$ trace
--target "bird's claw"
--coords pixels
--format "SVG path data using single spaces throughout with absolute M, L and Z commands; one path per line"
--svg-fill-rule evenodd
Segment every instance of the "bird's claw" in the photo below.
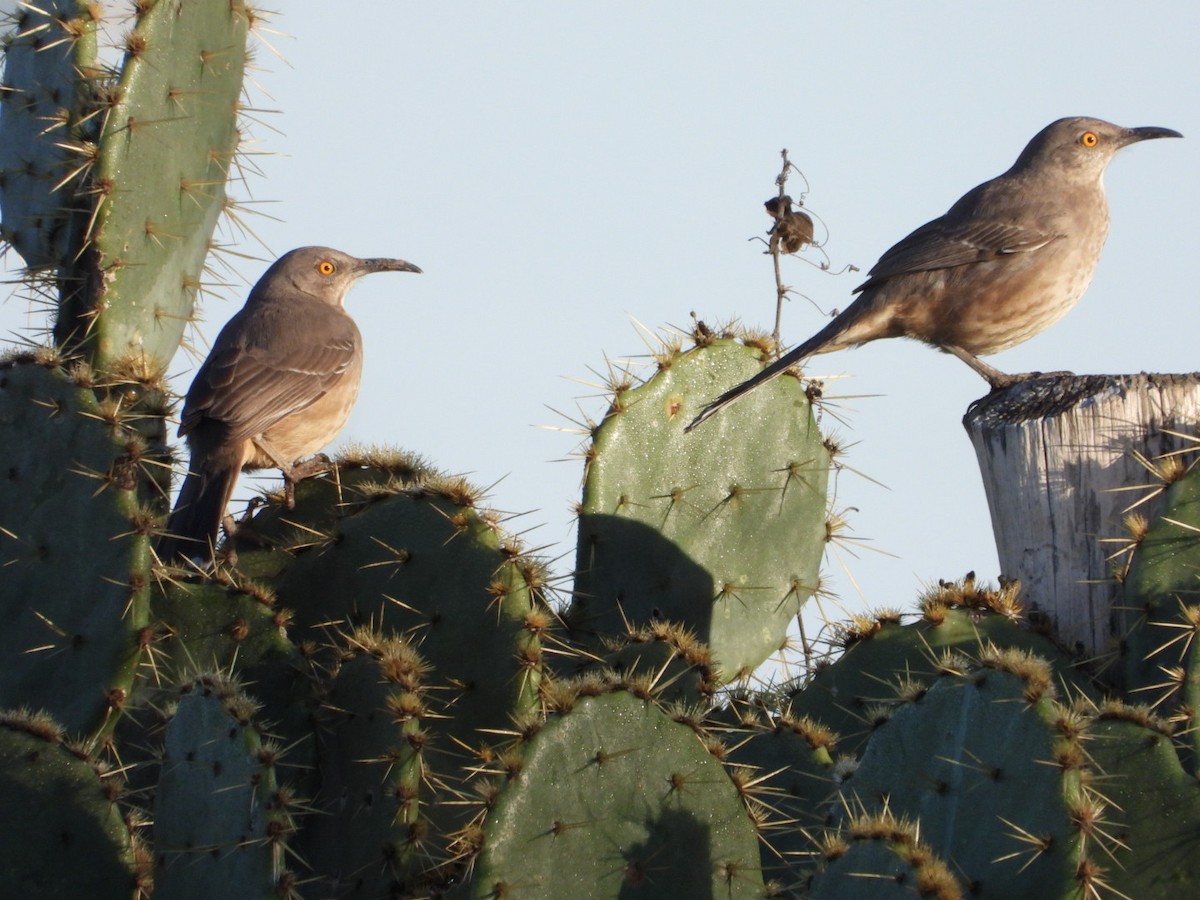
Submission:
M 998 373 L 994 376 L 987 379 L 991 387 L 992 392 L 1003 390 L 1024 382 L 1044 379 L 1064 377 L 1075 377 L 1075 373 L 1067 370 L 1057 370 L 1059 371 L 1042 372 L 1038 371 L 1012 374 Z
M 294 509 L 295 505 L 294 489 L 296 483 L 305 478 L 330 471 L 333 467 L 333 463 L 329 456 L 323 453 L 318 453 L 313 456 L 295 463 L 289 469 L 283 470 L 285 485 L 285 505 L 288 510 Z
M 333 466 L 332 460 L 325 453 L 318 453 L 313 456 L 295 463 L 291 468 L 290 473 L 285 473 L 285 479 L 290 483 L 295 483 L 305 478 L 331 470 Z

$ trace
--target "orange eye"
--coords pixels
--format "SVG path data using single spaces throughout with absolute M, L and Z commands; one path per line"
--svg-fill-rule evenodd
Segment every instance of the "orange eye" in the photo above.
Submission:
M 1097 145 L 1099 141 L 1099 138 L 1097 134 L 1091 131 L 1085 131 L 1080 138 L 1080 142 L 1086 147 L 1093 147 Z
M 317 264 L 317 269 L 320 274 L 327 276 L 331 275 L 336 271 L 336 267 L 334 263 L 328 260 L 323 260 Z

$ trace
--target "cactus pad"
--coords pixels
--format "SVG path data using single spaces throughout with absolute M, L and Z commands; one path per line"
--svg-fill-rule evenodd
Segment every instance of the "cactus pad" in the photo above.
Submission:
M 760 351 L 733 340 L 723 340 L 683 353 L 665 353 L 654 376 L 642 385 L 618 392 L 609 413 L 593 434 L 580 516 L 574 601 L 566 619 L 576 634 L 622 634 L 627 628 L 665 619 L 686 626 L 712 648 L 722 681 L 751 670 L 782 645 L 788 624 L 817 585 L 819 564 L 825 545 L 826 485 L 830 459 L 802 384 L 786 376 L 761 387 L 698 431 L 686 435 L 682 429 L 710 398 L 758 371 Z
M 5 477 L 0 480 L 0 569 L 3 573 L 0 613 L 6 624 L 0 635 L 0 657 L 6 661 L 0 676 L 0 700 L 11 705 L 26 704 L 47 710 L 73 734 L 106 728 L 128 693 L 140 655 L 139 640 L 147 620 L 149 537 L 154 518 L 139 505 L 137 489 L 146 448 L 141 438 L 122 423 L 122 412 L 115 402 L 99 402 L 94 392 L 62 369 L 28 360 L 0 363 L 0 432 L 5 442 Z
M 525 743 L 517 773 L 499 795 L 484 824 L 486 836 L 471 895 L 477 898 L 566 896 L 599 898 L 686 897 L 760 898 L 763 894 L 755 830 L 731 781 L 689 727 L 672 721 L 656 706 L 623 692 L 581 700 L 570 712 L 552 719 Z

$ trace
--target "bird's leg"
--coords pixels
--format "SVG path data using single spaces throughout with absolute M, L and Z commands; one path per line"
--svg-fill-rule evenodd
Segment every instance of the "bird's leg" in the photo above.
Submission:
M 222 519 L 221 526 L 225 539 L 222 544 L 222 548 L 225 562 L 231 566 L 237 566 L 238 555 L 231 541 L 238 532 L 238 525 L 232 514 L 227 514 Z
M 1014 376 L 1009 375 L 985 363 L 974 355 L 959 347 L 947 344 L 942 346 L 943 350 L 955 356 L 965 363 L 990 384 L 993 389 L 999 389 L 1015 383 Z
M 325 453 L 318 453 L 306 459 L 297 461 L 287 468 L 280 468 L 285 480 L 285 495 L 286 505 L 289 510 L 293 509 L 295 504 L 294 495 L 294 487 L 299 481 L 312 475 L 320 474 L 329 471 L 333 465 L 331 460 Z
M 287 504 L 287 509 L 295 509 L 296 503 L 296 484 L 311 475 L 317 475 L 323 472 L 328 472 L 334 463 L 324 453 L 309 457 L 305 460 L 297 460 L 289 466 L 280 466 L 280 472 L 283 476 L 283 502 Z
M 253 438 L 254 445 L 278 467 L 285 481 L 285 504 L 287 509 L 295 509 L 294 485 L 304 478 L 329 470 L 333 466 L 330 458 L 323 453 L 319 453 L 307 459 L 290 462 L 284 459 L 272 445 L 261 436 Z
M 951 345 L 942 345 L 942 349 L 954 355 L 965 363 L 988 382 L 993 391 L 1005 389 L 1021 382 L 1039 378 L 1043 378 L 1063 376 L 1072 376 L 1075 374 L 1066 370 L 1050 372 L 1034 372 L 1007 374 L 985 363 L 976 356 L 961 348 Z
M 257 449 L 271 460 L 280 471 L 285 481 L 285 505 L 288 510 L 294 509 L 294 483 L 298 480 L 295 475 L 292 461 L 288 461 L 274 448 L 272 444 L 260 435 L 251 439 Z
M 292 472 L 296 480 L 329 471 L 333 465 L 331 458 L 323 453 L 318 453 L 306 459 L 298 461 L 292 466 Z
M 306 459 L 298 461 L 291 467 L 291 474 L 294 481 L 298 481 L 309 476 L 326 472 L 331 470 L 333 466 L 332 460 L 325 453 L 318 453 Z
M 272 540 L 256 529 L 252 520 L 258 509 L 268 505 L 268 500 L 261 496 L 255 496 L 248 501 L 245 512 L 239 520 L 227 514 L 221 523 L 226 539 L 222 545 L 222 549 L 231 564 L 236 564 L 237 555 L 231 539 L 235 537 L 239 543 L 247 546 L 261 548 L 270 548 L 274 546 Z

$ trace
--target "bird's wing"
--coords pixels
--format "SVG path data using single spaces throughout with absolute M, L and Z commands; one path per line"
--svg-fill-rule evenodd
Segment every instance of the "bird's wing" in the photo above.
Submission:
M 312 329 L 303 340 L 284 346 L 266 346 L 242 340 L 223 341 L 221 336 L 198 373 L 188 393 L 181 420 L 180 433 L 185 434 L 203 418 L 220 421 L 227 426 L 231 440 L 245 440 L 262 433 L 279 421 L 306 408 L 321 398 L 352 365 L 359 344 L 352 324 L 346 329 Z M 311 335 L 324 332 L 320 339 L 314 340 Z
M 977 221 L 950 226 L 943 217 L 918 228 L 885 252 L 869 273 L 868 280 L 854 290 L 859 291 L 901 274 L 947 268 L 973 263 L 1011 254 L 1033 252 L 1041 249 L 1063 235 L 1010 223 L 991 221 Z

